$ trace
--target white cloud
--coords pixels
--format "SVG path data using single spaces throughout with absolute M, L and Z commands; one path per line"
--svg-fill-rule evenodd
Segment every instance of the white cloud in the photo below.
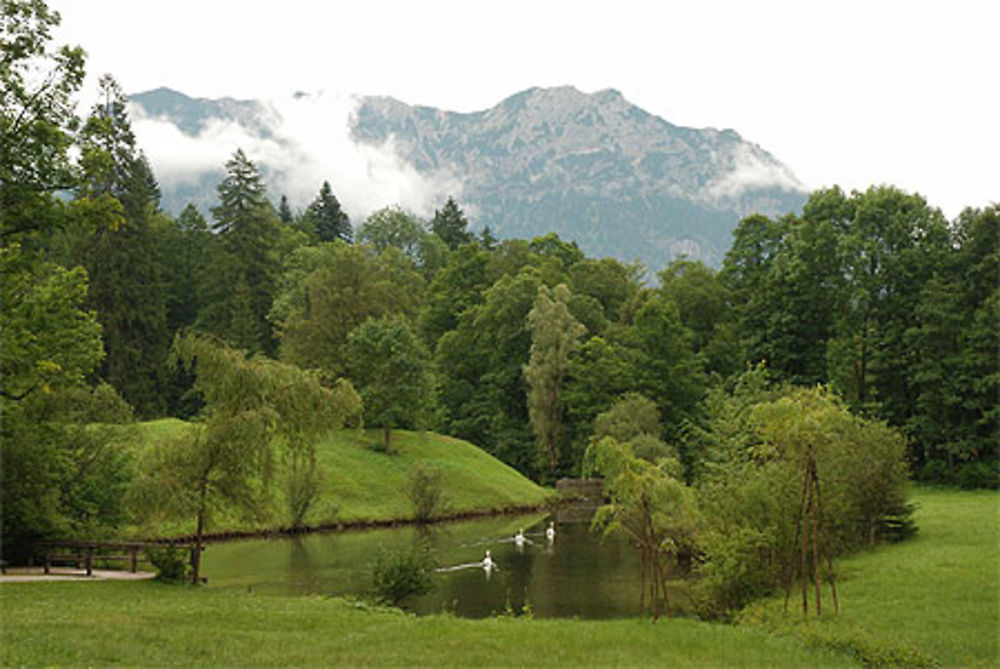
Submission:
M 807 190 L 788 167 L 772 159 L 755 146 L 744 144 L 737 144 L 728 160 L 731 165 L 731 171 L 707 184 L 701 194 L 711 200 L 726 199 L 737 199 L 748 190 L 756 189 L 777 188 L 788 191 L 802 191 Z
M 423 175 L 399 156 L 392 137 L 379 146 L 358 143 L 350 136 L 350 123 L 359 103 L 357 97 L 320 94 L 300 95 L 267 102 L 267 118 L 281 119 L 272 127 L 272 137 L 261 137 L 232 121 L 213 120 L 196 136 L 185 135 L 165 119 L 145 117 L 135 109 L 133 126 L 139 145 L 146 153 L 159 180 L 167 187 L 194 182 L 203 172 L 220 170 L 236 149 L 241 148 L 251 161 L 269 168 L 268 192 L 274 201 L 285 194 L 294 206 L 304 207 L 316 196 L 323 181 L 329 181 L 334 193 L 356 225 L 374 210 L 394 203 L 425 218 L 449 196 L 460 197 L 461 181 L 447 173 Z
M 166 187 L 187 183 L 194 183 L 203 172 L 220 170 L 236 149 L 242 147 L 245 152 L 262 153 L 261 149 L 269 143 L 252 136 L 242 127 L 234 123 L 217 120 L 211 121 L 198 136 L 186 135 L 165 119 L 144 116 L 133 106 L 133 128 L 138 144 L 152 164 L 157 179 Z

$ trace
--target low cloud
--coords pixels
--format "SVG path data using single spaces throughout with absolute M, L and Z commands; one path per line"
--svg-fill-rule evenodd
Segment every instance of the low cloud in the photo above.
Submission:
M 712 200 L 725 199 L 737 199 L 749 190 L 776 188 L 787 191 L 806 191 L 805 187 L 786 166 L 780 164 L 758 147 L 745 144 L 737 144 L 729 158 L 731 169 L 727 174 L 707 184 L 702 191 L 703 195 Z
M 133 107 L 133 126 L 139 145 L 145 152 L 164 191 L 195 183 L 207 172 L 219 172 L 238 147 L 265 172 L 269 196 L 274 202 L 285 194 L 294 207 L 303 208 L 317 195 L 323 181 L 329 181 L 335 194 L 356 225 L 373 211 L 386 205 L 396 204 L 418 215 L 428 217 L 448 196 L 461 197 L 461 182 L 449 173 L 422 174 L 398 155 L 392 138 L 378 146 L 355 142 L 350 133 L 351 120 L 360 102 L 357 97 L 320 94 L 266 101 L 263 115 L 271 132 L 267 138 L 234 121 L 213 119 L 195 136 L 185 134 L 166 119 L 145 116 L 138 107 Z

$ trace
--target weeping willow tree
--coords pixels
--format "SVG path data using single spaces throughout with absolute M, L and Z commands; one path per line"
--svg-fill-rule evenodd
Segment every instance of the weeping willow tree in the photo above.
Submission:
M 319 437 L 360 413 L 360 398 L 348 382 L 339 380 L 332 388 L 325 387 L 318 376 L 290 365 L 232 349 L 211 337 L 188 334 L 175 337 L 171 357 L 172 363 L 196 375 L 195 388 L 204 396 L 205 410 L 192 429 L 174 441 L 160 445 L 151 452 L 135 489 L 140 508 L 164 518 L 196 518 L 193 581 L 198 582 L 201 545 L 212 512 L 222 507 L 235 508 L 252 518 L 260 515 L 269 503 L 271 483 L 279 471 L 285 474 L 286 497 L 293 526 L 301 524 L 319 489 L 315 444 Z
M 677 459 L 662 458 L 655 464 L 634 455 L 630 445 L 607 437 L 590 442 L 585 458 L 590 473 L 604 475 L 604 494 L 611 502 L 599 508 L 592 522 L 592 527 L 608 534 L 623 533 L 639 551 L 641 573 L 639 604 L 640 613 L 645 614 L 647 598 L 653 620 L 658 619 L 663 604 L 669 617 L 671 611 L 666 585 L 666 573 L 670 561 L 693 546 L 698 524 L 698 515 L 691 490 L 678 479 L 681 468 Z

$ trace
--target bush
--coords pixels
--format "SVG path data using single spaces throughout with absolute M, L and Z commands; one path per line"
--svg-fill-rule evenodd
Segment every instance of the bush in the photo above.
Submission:
M 417 463 L 410 472 L 407 484 L 407 493 L 414 511 L 414 518 L 420 522 L 427 522 L 435 516 L 443 512 L 445 504 L 443 489 L 443 471 L 439 468 L 430 466 L 423 463 Z
M 940 460 L 928 460 L 919 471 L 918 479 L 924 482 L 949 484 L 953 482 L 951 469 L 947 462 Z
M 982 488 L 995 489 L 1000 488 L 1000 466 L 995 462 L 990 463 L 982 461 L 962 463 L 956 470 L 955 481 L 961 489 L 973 489 Z
M 900 433 L 883 423 L 852 415 L 837 398 L 824 389 L 787 389 L 781 397 L 750 405 L 739 435 L 720 434 L 711 467 L 706 467 L 699 486 L 700 503 L 707 523 L 702 532 L 700 570 L 704 582 L 699 588 L 711 617 L 726 617 L 757 596 L 812 577 L 811 567 L 803 572 L 801 532 L 809 532 L 806 518 L 814 518 L 819 525 L 818 548 L 830 558 L 887 540 L 896 541 L 914 533 L 913 506 L 906 503 L 905 488 L 908 474 L 904 459 L 905 441 Z M 810 471 L 815 475 L 817 495 L 823 492 L 816 514 L 806 514 L 806 481 Z
M 431 575 L 434 565 L 429 556 L 415 551 L 395 551 L 383 550 L 378 554 L 373 570 L 373 581 L 374 599 L 376 603 L 396 606 L 405 598 L 412 595 L 421 595 L 430 592 L 433 586 Z
M 191 569 L 188 557 L 188 551 L 174 546 L 169 546 L 164 548 L 147 549 L 147 556 L 157 570 L 156 580 L 171 583 L 184 583 L 189 581 L 191 577 Z
M 323 477 L 319 467 L 314 457 L 304 457 L 300 455 L 293 455 L 288 464 L 285 473 L 285 480 L 286 502 L 288 507 L 290 524 L 293 529 L 299 529 L 306 526 L 306 516 L 319 498 L 323 484 Z

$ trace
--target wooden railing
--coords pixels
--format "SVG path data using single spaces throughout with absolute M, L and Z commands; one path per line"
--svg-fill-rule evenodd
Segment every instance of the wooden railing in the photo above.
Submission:
M 149 561 L 145 556 L 139 554 L 149 549 L 166 548 L 173 546 L 178 548 L 193 549 L 194 544 L 186 542 L 161 543 L 153 542 L 116 542 L 94 541 L 49 541 L 37 544 L 44 552 L 44 573 L 49 574 L 54 563 L 71 563 L 78 569 L 85 570 L 87 576 L 92 576 L 95 562 L 124 562 L 132 573 L 137 573 L 139 561 Z

